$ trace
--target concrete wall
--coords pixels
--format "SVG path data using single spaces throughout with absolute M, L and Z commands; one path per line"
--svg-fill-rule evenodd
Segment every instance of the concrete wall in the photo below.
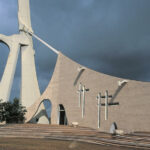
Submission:
M 119 102 L 119 105 L 108 106 L 108 120 L 105 120 L 105 106 L 102 106 L 101 115 L 100 126 L 99 131 L 105 131 L 109 132 L 110 127 L 113 122 L 116 122 L 118 128 L 123 130 L 127 132 L 136 131 L 150 131 L 150 109 L 149 111 L 150 105 L 150 83 L 130 80 L 122 86 L 118 86 L 118 81 L 123 81 L 124 79 L 119 78 L 103 74 L 86 68 L 80 72 L 81 65 L 73 61 L 67 57 L 60 53 L 58 57 L 55 69 L 51 80 L 47 88 L 38 101 L 28 109 L 27 118 L 30 119 L 34 113 L 35 110 L 43 99 L 50 99 L 52 104 L 51 123 L 53 124 L 57 124 L 58 116 L 58 105 L 61 104 L 65 107 L 67 118 L 70 125 L 73 122 L 79 122 L 79 125 L 82 126 L 92 127 L 93 128 L 98 129 L 98 110 L 96 97 L 100 91 L 104 95 L 106 90 L 108 90 L 108 93 L 114 97 L 108 101 L 114 100 L 112 102 Z M 79 106 L 79 95 L 77 92 L 80 83 L 90 90 L 85 93 L 85 115 L 82 119 L 82 110 Z M 102 99 L 102 103 L 104 103 L 106 99 Z

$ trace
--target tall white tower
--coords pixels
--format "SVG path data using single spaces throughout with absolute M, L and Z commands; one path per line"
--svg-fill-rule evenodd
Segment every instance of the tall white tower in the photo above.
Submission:
M 33 32 L 32 29 L 31 24 L 30 13 L 30 9 L 29 0 L 18 0 L 18 7 L 19 9 L 18 14 L 19 28 L 20 34 L 27 37 L 29 41 L 29 44 L 27 45 L 21 45 L 21 101 L 22 105 L 28 107 L 32 105 L 39 97 L 40 99 L 40 92 L 38 83 L 37 78 L 35 64 L 35 60 L 34 58 L 35 52 L 33 48 L 33 44 L 32 37 L 28 32 Z M 40 123 L 48 123 L 48 121 L 45 115 L 46 112 L 42 110 L 45 110 L 43 103 L 40 108 L 37 114 L 38 114 L 38 117 L 37 118 L 35 114 L 35 119 L 34 117 L 33 122 L 37 120 L 39 120 Z M 38 113 L 40 113 L 40 116 L 39 114 Z M 42 111 L 42 113 L 40 112 Z
M 31 25 L 30 13 L 30 9 L 29 0 L 18 0 L 18 12 L 19 32 L 21 33 L 10 36 L 0 35 L 0 41 L 1 41 L 6 44 L 10 48 L 10 52 L 8 57 L 6 66 L 0 84 L 0 99 L 4 99 L 2 100 L 7 101 L 9 100 L 12 84 L 14 78 L 14 74 L 16 69 L 16 64 L 18 59 L 19 49 L 21 53 L 21 88 L 20 92 L 21 100 L 22 105 L 26 107 L 30 107 L 35 101 L 39 99 L 41 95 L 40 92 L 36 74 L 35 61 L 34 57 L 35 53 L 33 46 L 32 35 L 28 32 L 33 33 Z M 37 121 L 40 123 L 48 123 L 48 117 L 47 119 L 45 108 L 43 104 L 42 104 L 38 112 L 37 112 L 32 120 L 32 122 L 36 122 Z
M 37 79 L 35 66 L 35 62 L 34 58 L 35 52 L 33 48 L 33 45 L 32 36 L 27 33 L 26 30 L 28 30 L 32 31 L 31 23 L 30 19 L 30 15 L 29 0 L 18 0 L 18 4 L 19 8 L 18 15 L 19 26 L 20 34 L 21 34 L 27 37 L 29 41 L 29 44 L 27 45 L 21 45 L 21 99 L 22 105 L 28 107 L 37 100 L 40 96 L 40 92 Z

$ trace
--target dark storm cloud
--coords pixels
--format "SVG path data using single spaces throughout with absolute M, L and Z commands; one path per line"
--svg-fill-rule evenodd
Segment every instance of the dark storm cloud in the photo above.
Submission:
M 31 14 L 32 24 L 34 32 L 44 40 L 74 60 L 81 64 L 101 72 L 112 75 L 137 80 L 150 81 L 150 73 L 149 69 L 150 63 L 150 18 L 150 0 L 43 0 L 30 0 L 31 8 Z M 42 93 L 46 87 L 53 72 L 56 61 L 56 55 L 43 45 L 34 39 L 34 48 L 36 52 L 36 57 L 37 73 Z M 0 33 L 7 34 L 18 33 L 17 18 L 17 0 L 0 0 L 0 16 L 2 20 L 0 24 Z M 16 76 L 17 78 L 21 71 L 17 71 Z M 15 80 L 16 84 L 18 84 L 19 80 Z M 6 16 L 3 19 L 2 16 Z
M 150 18 L 149 20 L 150 10 L 149 8 L 150 4 L 150 0 L 144 0 L 143 1 L 137 0 L 127 0 L 123 1 L 117 0 L 80 0 L 72 1 L 68 0 L 64 1 L 60 0 L 56 1 L 53 0 L 49 1 L 31 0 L 32 8 L 32 17 L 33 25 L 38 24 L 33 21 L 35 16 L 36 21 L 40 20 L 39 23 L 43 29 L 35 27 L 35 32 L 38 34 L 55 47 L 59 49 L 64 53 L 73 59 L 82 64 L 93 69 L 109 74 L 118 76 L 128 78 L 139 80 L 149 80 L 148 74 L 150 75 L 148 68 L 150 64 L 149 58 L 150 52 L 150 41 Z M 40 4 L 41 8 L 39 6 Z
M 9 35 L 14 34 L 18 32 L 18 28 L 17 30 L 18 27 L 17 14 L 17 9 L 18 5 L 17 4 L 17 0 L 0 0 L 0 34 L 2 34 Z

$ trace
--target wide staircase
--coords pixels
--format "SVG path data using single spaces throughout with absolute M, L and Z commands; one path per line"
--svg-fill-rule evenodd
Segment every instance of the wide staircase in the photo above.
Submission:
M 52 125 L 28 124 L 8 124 L 6 125 L 0 126 L 0 137 L 15 137 L 32 138 L 54 138 L 59 139 L 61 138 L 73 136 L 73 137 L 77 136 L 91 136 L 95 137 L 97 135 L 98 137 L 99 132 L 96 130 L 90 128 L 80 127 L 75 127 L 59 125 Z M 109 136 L 110 138 L 110 135 L 104 133 L 104 136 Z
M 76 126 L 78 127 L 67 126 L 49 125 L 29 124 L 9 124 L 5 125 L 0 125 L 0 137 L 15 138 L 35 138 L 33 139 L 40 138 L 51 139 L 55 140 L 72 141 L 85 142 L 93 144 L 106 145 L 120 146 L 125 147 L 146 149 L 150 149 L 150 133 L 138 132 L 122 135 L 113 135 L 106 133 L 100 132 L 97 130 L 89 128 Z

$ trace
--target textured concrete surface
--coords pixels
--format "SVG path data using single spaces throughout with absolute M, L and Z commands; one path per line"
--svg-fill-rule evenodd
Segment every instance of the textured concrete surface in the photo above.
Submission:
M 15 34 L 11 36 L 7 36 L 0 34 L 0 42 L 1 42 L 7 45 L 10 50 L 7 61 L 4 72 L 3 73 L 2 80 L 1 78 L 0 85 L 0 99 L 2 99 L 4 101 L 8 101 L 9 99 L 12 86 L 13 81 L 16 68 L 17 60 L 18 60 L 18 56 L 20 49 L 20 45 L 28 45 L 29 43 L 29 41 L 27 37 L 23 35 L 19 34 Z
M 80 72 L 81 65 L 73 61 L 67 57 L 60 53 L 58 57 L 56 65 L 51 81 L 39 100 L 28 109 L 28 114 L 27 112 L 26 116 L 29 121 L 39 105 L 39 103 L 45 99 L 49 99 L 52 103 L 51 124 L 58 124 L 58 108 L 59 104 L 63 104 L 65 109 L 69 125 L 73 122 L 78 122 L 80 126 L 90 127 L 103 131 L 109 132 L 111 126 L 113 122 L 116 122 L 118 129 L 124 130 L 125 132 L 140 131 L 150 131 L 150 119 L 149 121 L 150 111 L 149 109 L 150 105 L 150 83 L 130 80 L 126 83 L 122 84 L 122 86 L 119 86 L 118 81 L 123 81 L 124 79 L 119 78 L 96 72 L 87 68 L 84 68 L 84 71 Z M 108 89 L 108 93 L 113 97 L 109 98 L 108 102 L 118 102 L 120 105 L 114 105 L 108 106 L 108 120 L 105 120 L 105 106 L 101 106 L 100 121 L 100 128 L 98 129 L 98 109 L 96 97 L 100 91 L 103 96 Z M 90 90 L 85 93 L 85 115 L 82 119 L 82 110 L 79 106 L 79 95 L 77 92 L 80 83 Z M 103 98 L 101 103 L 106 102 Z

